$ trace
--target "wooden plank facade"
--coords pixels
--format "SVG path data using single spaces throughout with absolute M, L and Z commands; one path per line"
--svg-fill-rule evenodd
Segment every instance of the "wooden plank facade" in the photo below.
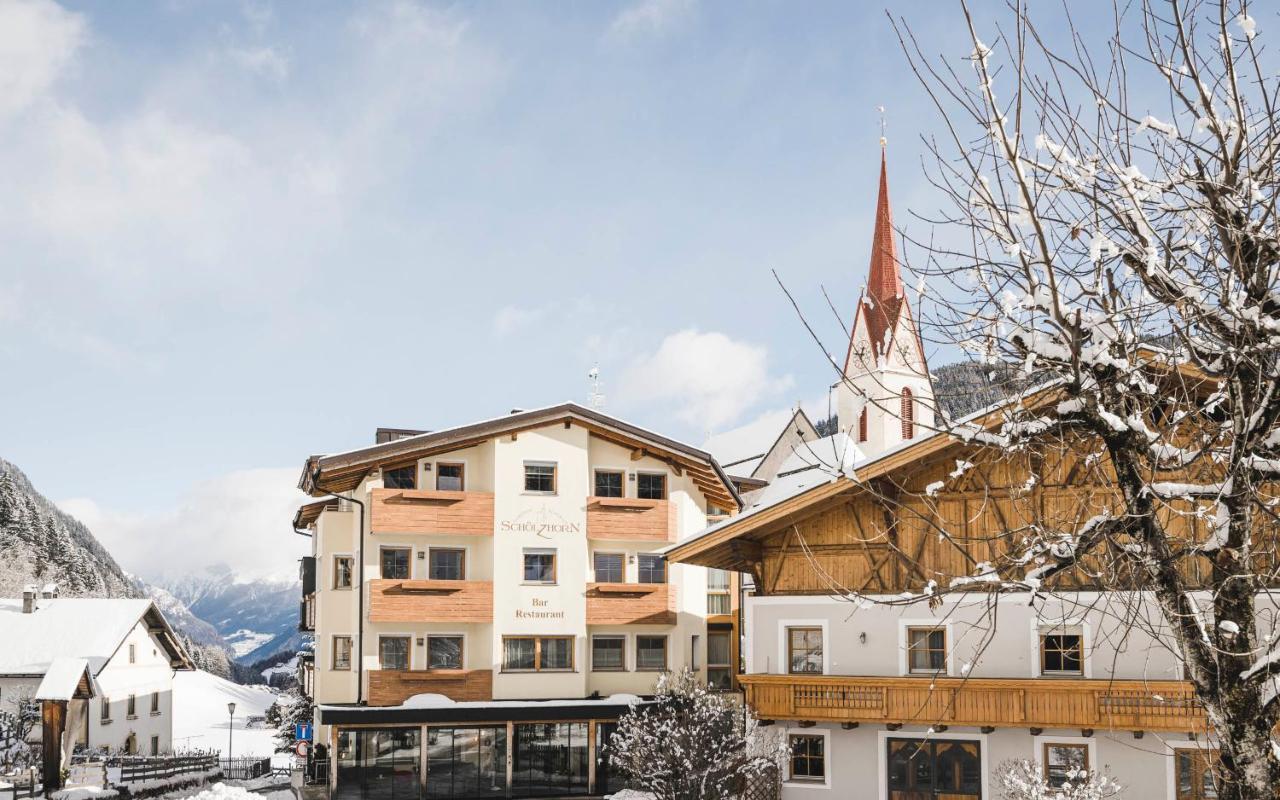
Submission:
M 376 579 L 370 581 L 368 618 L 372 622 L 398 622 L 443 621 L 489 623 L 493 616 L 493 583 L 489 581 L 464 581 Z
M 766 675 L 745 675 L 738 677 L 751 707 L 763 719 L 859 723 L 1058 728 L 1066 727 L 1198 733 L 1206 731 L 1206 721 L 1188 682 L 1172 681 L 1057 679 L 978 679 L 918 677 L 869 677 Z
M 427 490 L 423 489 L 391 489 L 380 488 L 372 490 L 371 533 L 438 533 L 492 536 L 494 529 L 494 495 L 488 492 Z
M 650 499 L 589 497 L 587 501 L 587 535 L 589 539 L 674 542 L 678 526 L 674 518 L 675 508 L 667 499 L 657 500 Z
M 374 706 L 390 706 L 399 705 L 412 696 L 425 693 L 442 694 L 457 702 L 492 700 L 492 670 L 371 670 L 368 674 L 369 687 L 368 704 Z
M 595 583 L 588 583 L 586 595 L 586 624 L 592 625 L 647 624 L 672 625 L 676 624 L 676 590 L 669 584 Z

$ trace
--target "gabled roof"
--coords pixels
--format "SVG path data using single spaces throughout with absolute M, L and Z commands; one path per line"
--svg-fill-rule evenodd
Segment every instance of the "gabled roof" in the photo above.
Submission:
M 681 472 L 686 472 L 712 503 L 723 508 L 736 510 L 741 505 L 735 488 L 716 460 L 710 454 L 686 444 L 575 403 L 565 403 L 544 408 L 519 412 L 470 424 L 409 437 L 337 454 L 312 456 L 306 461 L 298 487 L 314 496 L 354 489 L 372 469 L 405 465 L 425 456 L 474 446 L 492 438 L 563 422 L 583 426 L 593 434 L 654 458 L 666 461 Z
M 72 699 L 87 699 L 98 695 L 97 687 L 86 659 L 66 656 L 59 656 L 51 663 L 36 691 L 35 700 L 68 701 Z
M 194 669 L 192 663 L 163 616 L 150 599 L 64 598 L 38 599 L 36 609 L 30 613 L 22 613 L 23 600 L 4 598 L 0 603 L 0 675 L 44 675 L 58 658 L 84 658 L 93 676 L 97 675 L 121 646 L 129 632 L 142 620 L 165 648 L 174 669 Z

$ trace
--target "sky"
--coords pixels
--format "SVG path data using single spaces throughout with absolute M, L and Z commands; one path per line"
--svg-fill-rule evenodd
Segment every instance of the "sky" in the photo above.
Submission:
M 940 203 L 921 173 L 921 141 L 937 124 L 878 4 L 643 0 L 592 3 L 289 3 L 183 0 L 107 3 L 0 0 L 0 456 L 23 468 L 38 489 L 87 523 L 126 568 L 148 578 L 226 563 L 246 578 L 290 575 L 305 543 L 289 527 L 304 458 L 371 443 L 376 426 L 434 429 L 588 395 L 587 370 L 598 363 L 608 412 L 692 443 L 801 403 L 818 408 L 834 376 L 772 276 L 776 269 L 825 339 L 838 343 L 841 325 L 822 299 L 824 286 L 841 316 L 851 316 L 868 264 L 884 105 L 892 199 L 899 224 Z M 957 5 L 942 3 L 910 20 L 926 48 L 961 60 L 970 52 Z

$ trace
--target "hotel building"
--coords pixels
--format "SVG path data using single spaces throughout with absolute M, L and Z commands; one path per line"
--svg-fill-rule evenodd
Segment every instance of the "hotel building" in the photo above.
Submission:
M 993 774 L 1005 760 L 1035 760 L 1051 785 L 1060 786 L 1076 768 L 1105 772 L 1123 785 L 1126 800 L 1207 800 L 1214 797 L 1211 735 L 1153 600 L 1140 592 L 1106 592 L 1082 574 L 1048 586 L 1034 605 L 1027 593 L 997 595 L 980 589 L 897 606 L 904 591 L 920 595 L 931 577 L 967 576 L 1030 525 L 1053 531 L 1077 529 L 1106 502 L 1076 453 L 1034 458 L 977 450 L 929 425 L 939 407 L 895 257 L 884 161 L 866 295 L 859 300 L 838 400 L 838 424 L 833 435 L 822 436 L 800 411 L 778 435 L 714 451 L 743 489 L 744 511 L 675 546 L 667 554 L 672 562 L 747 573 L 755 589 L 744 601 L 745 672 L 738 677 L 753 712 L 787 740 L 784 798 L 870 798 L 874 800 L 977 800 L 1000 796 Z M 1004 418 L 1000 407 L 972 413 L 962 422 L 995 428 Z M 1039 402 L 1034 392 L 1018 402 Z
M 727 689 L 733 680 L 736 631 L 731 583 L 725 573 L 669 563 L 661 551 L 740 505 L 734 485 L 709 454 L 582 406 L 565 404 L 434 432 L 380 429 L 372 447 L 306 459 L 299 486 L 318 500 L 299 508 L 293 527 L 311 538 L 312 554 L 303 560 L 302 628 L 315 631 L 314 659 L 305 670 L 304 686 L 316 704 L 315 741 L 329 748 L 332 796 L 343 798 L 447 798 L 600 795 L 618 787 L 600 753 L 618 719 L 635 697 L 651 694 L 659 673 L 686 667 Z

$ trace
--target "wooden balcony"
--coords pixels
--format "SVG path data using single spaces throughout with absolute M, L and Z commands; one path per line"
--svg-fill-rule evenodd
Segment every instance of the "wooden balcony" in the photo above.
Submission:
M 1059 679 L 990 679 L 761 675 L 740 675 L 750 705 L 762 719 L 935 725 L 1058 728 L 1087 728 L 1179 732 L 1204 732 L 1207 722 L 1189 683 L 1178 681 Z
M 610 625 L 643 624 L 672 625 L 676 624 L 675 589 L 668 584 L 598 583 L 588 583 L 586 595 L 586 624 L 591 625 Z
M 398 705 L 414 695 L 427 693 L 442 694 L 458 702 L 492 700 L 492 670 L 369 670 L 368 675 L 368 703 L 373 706 L 387 706 Z
M 371 517 L 371 533 L 436 533 L 492 536 L 494 528 L 494 498 L 493 493 L 402 489 L 373 489 L 372 494 Z
M 676 542 L 677 527 L 674 506 L 667 500 L 655 500 L 632 498 L 593 497 L 587 497 L 587 538 L 610 540 L 634 540 Z
M 493 616 L 493 584 L 489 581 L 453 581 L 377 579 L 370 581 L 369 618 L 370 622 L 405 622 L 438 621 L 491 623 Z

